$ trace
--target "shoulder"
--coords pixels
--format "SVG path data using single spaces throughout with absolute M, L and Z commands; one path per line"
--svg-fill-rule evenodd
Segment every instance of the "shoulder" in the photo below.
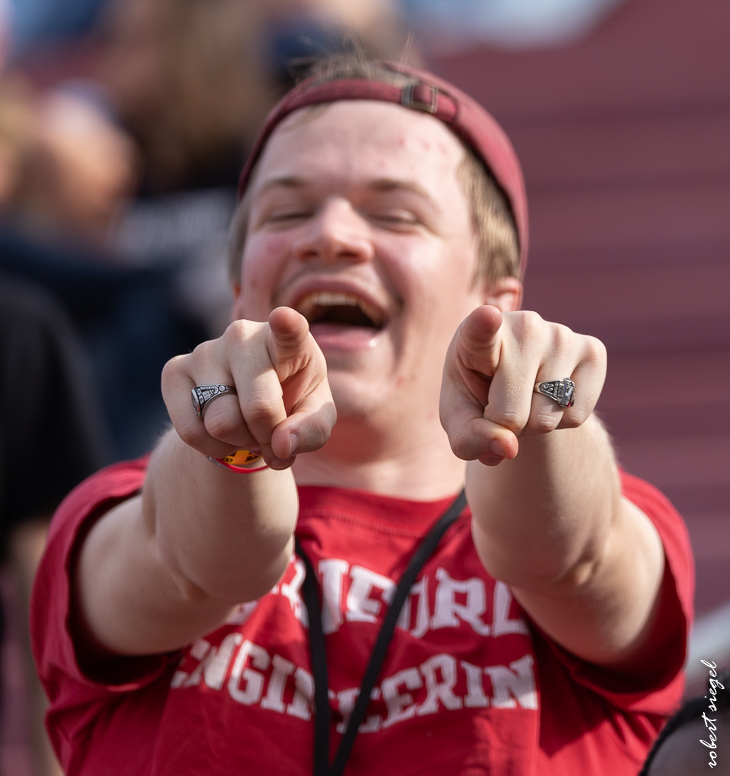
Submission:
M 116 464 L 100 471 L 77 486 L 64 500 L 53 517 L 50 528 L 45 552 L 36 575 L 31 603 L 31 637 L 35 660 L 41 679 L 50 662 L 55 664 L 73 662 L 73 652 L 67 627 L 70 610 L 72 579 L 74 558 L 86 535 L 97 519 L 116 504 L 136 494 L 143 484 L 147 465 L 147 456 L 135 461 Z
M 107 683 L 90 678 L 81 667 L 71 624 L 73 618 L 72 605 L 74 559 L 88 531 L 97 519 L 117 503 L 134 495 L 141 487 L 145 477 L 147 457 L 134 461 L 117 464 L 99 472 L 82 483 L 68 495 L 54 516 L 45 553 L 36 576 L 31 604 L 31 638 L 36 668 L 50 700 L 47 723 L 52 743 L 67 772 L 78 772 L 79 763 L 89 755 L 90 733 L 115 740 L 116 749 L 130 729 L 96 726 L 100 716 L 125 693 L 146 687 L 145 721 L 149 723 L 142 734 L 135 729 L 136 744 L 134 753 L 124 751 L 139 767 L 134 773 L 142 773 L 141 764 L 151 757 L 153 719 L 169 685 L 154 680 L 174 671 L 173 656 L 157 656 L 145 661 L 134 659 L 119 665 L 117 673 Z

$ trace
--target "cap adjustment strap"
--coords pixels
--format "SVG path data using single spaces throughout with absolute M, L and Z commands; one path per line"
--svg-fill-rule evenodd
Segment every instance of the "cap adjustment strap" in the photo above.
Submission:
M 401 95 L 401 105 L 404 107 L 424 111 L 431 114 L 437 113 L 439 91 L 438 87 L 420 82 L 411 82 L 403 88 Z

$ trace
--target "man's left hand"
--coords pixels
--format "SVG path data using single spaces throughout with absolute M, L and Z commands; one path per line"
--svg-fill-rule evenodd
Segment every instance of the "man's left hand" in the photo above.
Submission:
M 594 337 L 576 334 L 564 325 L 544 321 L 535 311 L 503 312 L 493 306 L 485 305 L 478 308 L 463 321 L 452 341 L 446 358 L 440 404 L 440 416 L 455 455 L 464 460 L 477 460 L 489 466 L 517 456 L 520 435 L 547 434 L 559 428 L 574 428 L 583 424 L 593 411 L 602 389 L 606 373 L 606 351 L 604 345 Z M 545 381 L 561 380 L 567 377 L 575 383 L 575 404 L 569 408 L 562 408 L 556 401 L 535 391 L 536 384 Z

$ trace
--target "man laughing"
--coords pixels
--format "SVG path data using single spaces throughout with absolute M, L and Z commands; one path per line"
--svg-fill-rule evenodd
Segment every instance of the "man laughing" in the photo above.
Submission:
M 161 385 L 173 425 L 149 459 L 118 465 L 94 477 L 69 496 L 56 517 L 35 592 L 33 627 L 37 663 L 51 701 L 47 724 L 68 776 L 84 774 L 444 774 L 634 774 L 682 690 L 681 669 L 691 614 L 692 564 L 682 522 L 661 494 L 619 470 L 608 435 L 593 412 L 606 375 L 606 350 L 599 341 L 520 309 L 527 244 L 526 202 L 519 165 L 506 137 L 488 113 L 462 92 L 427 73 L 348 58 L 328 61 L 273 109 L 242 175 L 231 262 L 234 320 L 223 335 L 166 364 Z

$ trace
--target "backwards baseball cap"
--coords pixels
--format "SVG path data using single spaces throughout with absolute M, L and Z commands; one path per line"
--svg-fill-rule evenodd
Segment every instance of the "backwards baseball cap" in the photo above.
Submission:
M 316 75 L 302 82 L 286 94 L 271 111 L 253 146 L 239 181 L 239 197 L 243 197 L 250 180 L 255 165 L 275 129 L 285 117 L 304 107 L 347 100 L 372 100 L 396 104 L 406 108 L 427 113 L 442 122 L 483 161 L 506 196 L 516 225 L 520 251 L 520 271 L 524 274 L 528 245 L 528 224 L 527 203 L 523 175 L 515 152 L 505 133 L 491 115 L 471 97 L 449 83 L 426 72 L 395 63 L 381 62 L 376 64 L 407 77 L 407 82 L 403 86 L 361 78 L 327 80 Z

